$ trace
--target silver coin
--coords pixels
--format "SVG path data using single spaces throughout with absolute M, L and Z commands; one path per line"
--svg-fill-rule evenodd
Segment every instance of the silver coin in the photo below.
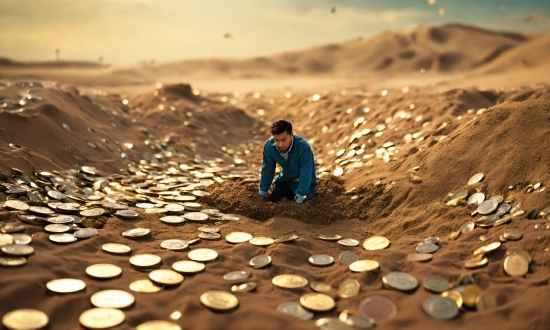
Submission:
M 202 209 L 202 205 L 200 203 L 190 202 L 183 202 L 185 203 L 181 203 L 184 205 L 185 209 L 194 211 L 198 211 Z
M 139 214 L 135 211 L 131 210 L 119 210 L 115 212 L 115 214 L 116 216 L 127 219 L 133 219 L 138 218 Z
M 122 233 L 123 236 L 129 238 L 142 238 L 147 236 L 150 234 L 150 230 L 145 228 L 133 228 Z
M 498 204 L 495 200 L 489 199 L 479 204 L 477 211 L 478 213 L 484 215 L 489 214 L 493 212 L 497 209 L 498 205 Z
M 184 206 L 179 204 L 168 204 L 163 207 L 169 212 L 175 213 L 182 212 L 183 212 L 184 208 Z
M 69 231 L 70 229 L 70 227 L 64 224 L 50 224 L 44 227 L 45 232 L 46 231 L 52 233 L 64 233 Z
M 80 215 L 84 217 L 98 217 L 106 213 L 105 209 L 101 208 L 93 208 L 91 209 L 84 210 L 80 212 Z
M 21 232 L 25 230 L 25 226 L 23 225 L 15 224 L 11 223 L 9 224 L 3 224 L 5 225 L 1 226 L 0 231 L 1 232 L 5 234 L 16 233 Z
M 434 237 L 429 237 L 424 239 L 423 242 L 423 243 L 427 243 L 438 244 L 439 242 L 439 237 L 438 237 L 432 236 Z
M 459 312 L 459 310 L 455 302 L 449 298 L 443 297 L 439 295 L 435 295 L 426 299 L 423 303 L 422 307 L 425 313 L 432 317 L 439 319 L 444 319 L 446 320 L 451 319 L 457 316 Z
M 290 234 L 276 239 L 273 241 L 276 243 L 290 242 L 289 241 L 295 240 L 299 237 L 295 234 Z
M 248 279 L 249 275 L 247 272 L 243 271 L 233 271 L 235 272 L 231 272 L 227 273 L 223 276 L 224 280 L 233 281 L 244 281 Z
M 4 202 L 4 207 L 8 208 L 9 209 L 21 211 L 25 211 L 29 209 L 30 207 L 27 203 L 17 200 L 8 200 Z
M 250 260 L 249 265 L 253 267 L 254 268 L 258 268 L 256 269 L 262 268 L 270 264 L 272 260 L 273 259 L 269 256 L 265 255 L 260 255 L 255 257 Z
M 426 290 L 437 293 L 441 293 L 450 289 L 451 287 L 448 281 L 438 276 L 427 276 L 423 281 L 423 285 Z
M 488 199 L 493 200 L 498 204 L 502 203 L 504 199 L 502 196 L 499 195 L 493 196 Z
M 341 235 L 337 235 L 337 234 L 335 235 L 321 235 L 320 234 L 319 239 L 329 241 L 337 241 L 342 238 Z
M 201 212 L 189 212 L 184 214 L 184 218 L 187 220 L 192 221 L 204 221 L 208 220 L 208 215 Z
M 60 216 L 56 216 L 47 218 L 44 219 L 48 222 L 56 224 L 64 224 L 71 223 L 74 221 L 73 217 L 72 217 L 68 215 L 58 215 Z
M 484 174 L 482 173 L 476 173 L 478 174 L 474 174 L 468 181 L 468 185 L 472 185 L 477 183 L 484 179 Z
M 30 255 L 34 253 L 34 249 L 32 246 L 21 244 L 10 244 L 0 247 L 1 252 L 9 256 L 26 256 Z
M 54 199 L 59 200 L 63 199 L 67 197 L 66 195 L 58 191 L 54 190 L 49 190 L 47 194 L 48 196 Z
M 220 231 L 220 229 L 218 227 L 206 225 L 204 225 L 198 228 L 198 230 L 202 232 L 213 233 L 219 233 Z
M 107 243 L 103 245 L 102 246 L 102 250 L 109 253 L 116 254 L 128 254 L 131 252 L 131 248 L 128 246 L 123 244 L 113 243 Z
M 49 237 L 50 240 L 57 243 L 69 243 L 77 241 L 77 239 L 73 234 L 65 233 L 58 233 L 54 234 L 51 234 Z
M 24 257 L 0 257 L 0 265 L 2 266 L 9 267 L 13 267 L 22 266 L 26 264 L 27 263 L 27 259 Z
M 186 241 L 178 239 L 168 239 L 170 240 L 165 240 L 160 244 L 161 248 L 163 248 L 169 250 L 183 250 L 187 248 L 188 247 L 188 243 Z
M 383 282 L 390 287 L 402 291 L 410 291 L 416 289 L 418 285 L 418 280 L 409 274 L 401 272 L 390 272 L 383 277 Z
M 249 282 L 238 285 L 234 285 L 231 287 L 231 291 L 236 292 L 248 292 L 253 290 L 257 287 L 257 283 L 253 282 Z
M 13 241 L 14 244 L 20 244 L 27 245 L 31 243 L 32 241 L 32 237 L 28 235 L 24 234 L 16 233 L 15 234 L 11 234 Z
M 197 238 L 192 239 L 188 240 L 187 241 L 188 245 L 192 245 L 197 243 L 200 242 L 201 239 L 197 237 Z
M 147 214 L 163 214 L 167 212 L 167 210 L 163 208 L 158 208 L 154 207 L 156 208 L 149 208 L 144 210 L 144 213 Z
M 234 215 L 230 214 L 224 214 L 218 219 L 221 221 L 236 221 L 240 220 L 240 218 Z
M 432 253 L 437 251 L 439 247 L 438 246 L 438 245 L 431 243 L 424 243 L 422 244 L 421 244 L 416 247 L 416 251 L 419 253 Z
M 166 223 L 173 224 L 178 224 L 186 221 L 185 220 L 182 216 L 165 216 L 160 218 L 161 221 Z
M 334 263 L 334 258 L 330 256 L 326 255 L 314 255 L 308 258 L 310 263 L 316 266 L 326 266 L 330 265 Z
M 277 311 L 286 314 L 290 315 L 303 320 L 310 320 L 314 317 L 314 313 L 310 312 L 306 310 L 297 302 L 288 302 L 280 304 L 277 308 Z
M 358 241 L 354 239 L 341 239 L 337 241 L 338 244 L 351 247 L 354 247 L 359 245 L 359 241 Z
M 30 206 L 28 210 L 30 212 L 42 215 L 49 215 L 54 213 L 55 212 L 51 209 L 47 207 L 34 206 Z
M 468 204 L 478 205 L 484 201 L 485 201 L 485 194 L 481 192 L 477 192 L 473 194 L 468 198 Z
M 221 239 L 221 234 L 217 233 L 204 232 L 200 232 L 198 235 L 199 238 L 209 240 L 216 240 Z
M 106 202 L 102 203 L 103 208 L 109 209 L 110 210 L 117 211 L 128 210 L 128 205 L 119 203 L 111 202 Z
M 83 239 L 84 239 L 92 237 L 98 235 L 98 230 L 94 228 L 83 228 L 78 230 L 73 234 L 76 238 Z
M 498 216 L 502 216 L 509 212 L 511 208 L 511 205 L 507 203 L 503 203 L 499 205 L 496 211 L 496 215 Z
M 354 252 L 349 251 L 345 251 L 340 254 L 339 259 L 340 263 L 344 265 L 348 265 L 360 259 L 359 258 Z

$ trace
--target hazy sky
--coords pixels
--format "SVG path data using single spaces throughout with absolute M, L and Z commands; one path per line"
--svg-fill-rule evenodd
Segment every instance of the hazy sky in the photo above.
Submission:
M 105 62 L 116 64 L 134 63 L 155 58 L 156 62 L 205 57 L 246 57 L 299 49 L 331 42 L 340 42 L 361 37 L 367 38 L 387 30 L 413 28 L 421 24 L 428 25 L 459 23 L 492 29 L 536 33 L 550 33 L 550 0 L 331 0 L 0 0 L 0 55 L 21 60 L 40 60 L 55 59 L 55 50 L 59 47 L 61 58 L 96 60 L 102 55 Z M 233 38 L 223 38 L 229 32 Z

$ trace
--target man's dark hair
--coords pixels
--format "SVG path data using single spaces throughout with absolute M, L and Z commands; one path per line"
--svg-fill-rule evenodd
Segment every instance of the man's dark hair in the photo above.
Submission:
M 292 132 L 292 124 L 284 119 L 282 119 L 275 121 L 270 127 L 270 133 L 273 135 L 283 134 L 281 133 L 286 132 L 289 134 L 293 133 Z

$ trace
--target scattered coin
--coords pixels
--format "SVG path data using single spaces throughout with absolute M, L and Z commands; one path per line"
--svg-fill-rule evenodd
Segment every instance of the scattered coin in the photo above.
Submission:
M 58 215 L 60 216 L 48 217 L 50 218 L 45 218 L 46 221 L 55 224 L 63 224 L 72 223 L 74 220 L 74 218 L 68 215 Z
M 14 267 L 23 266 L 27 263 L 27 259 L 24 257 L 2 257 L 4 256 L 0 257 L 0 264 L 1 266 L 10 267 Z
M 143 323 L 139 324 L 136 328 L 136 330 L 182 330 L 182 328 L 178 325 L 172 322 L 161 320 L 152 320 L 154 321 L 150 321 Z
M 272 259 L 270 256 L 264 255 L 260 255 L 255 257 L 250 260 L 249 265 L 257 269 L 265 267 L 271 264 Z
M 478 174 L 474 174 L 468 181 L 468 185 L 473 185 L 483 180 L 484 176 L 484 174 L 482 173 L 476 173 Z
M 115 213 L 115 215 L 121 218 L 128 219 L 135 219 L 139 217 L 139 214 L 135 211 L 125 209 L 127 210 L 117 210 Z
M 319 282 L 312 282 L 310 285 L 310 287 L 313 291 L 318 292 L 330 292 L 332 289 L 333 288 L 329 285 L 325 283 Z
M 413 253 L 407 255 L 407 261 L 422 261 L 420 262 L 428 261 L 432 260 L 433 256 L 431 253 Z
M 439 237 L 438 237 L 432 236 L 434 237 L 429 237 L 424 239 L 423 242 L 423 243 L 434 244 L 438 244 L 439 242 Z
M 183 261 L 178 261 L 172 264 L 172 268 L 176 271 L 180 273 L 189 274 L 193 274 L 198 273 L 204 270 L 205 269 L 205 265 L 203 263 L 195 261 L 189 260 L 181 260 Z
M 328 330 L 351 330 L 355 329 L 351 326 L 347 324 L 336 318 L 335 318 L 326 317 L 318 319 L 315 323 L 315 324 L 319 329 Z
M 521 239 L 523 235 L 520 231 L 513 229 L 506 229 L 503 235 L 507 240 L 517 240 Z
M 98 235 L 98 230 L 94 228 L 82 228 L 73 233 L 73 234 L 76 238 L 83 239 L 89 238 L 94 236 Z
M 162 249 L 173 250 L 178 251 L 186 249 L 188 247 L 188 243 L 186 241 L 178 239 L 168 239 L 170 240 L 166 240 L 162 241 L 160 245 Z
M 249 282 L 245 283 L 238 285 L 237 284 L 232 286 L 231 289 L 232 292 L 248 292 L 254 290 L 257 286 L 258 285 L 254 282 Z
M 337 241 L 338 244 L 351 247 L 354 247 L 359 245 L 359 241 L 358 241 L 354 239 L 341 239 Z
M 189 259 L 194 260 L 192 261 L 206 262 L 215 260 L 218 256 L 217 252 L 211 249 L 204 248 L 200 248 L 190 251 L 188 254 Z
M 200 300 L 202 304 L 211 309 L 215 310 L 224 311 L 231 310 L 237 307 L 239 303 L 237 298 L 233 295 L 229 293 L 222 291 L 212 290 L 214 291 L 208 291 L 204 293 L 200 296 Z
M 202 232 L 211 233 L 219 233 L 220 231 L 221 230 L 217 227 L 208 225 L 204 225 L 198 228 L 198 230 Z
M 13 241 L 14 244 L 20 244 L 27 245 L 31 243 L 32 241 L 32 237 L 28 235 L 19 233 L 13 233 L 15 234 L 11 234 Z M 1 242 L 0 245 L 2 245 Z
M 106 329 L 114 327 L 124 322 L 125 320 L 125 314 L 118 309 L 112 308 L 93 308 L 84 312 L 80 315 L 79 320 L 80 324 L 86 328 L 93 329 Z
M 201 212 L 189 212 L 184 214 L 184 218 L 187 220 L 192 221 L 205 221 L 209 219 L 208 215 Z
M 221 234 L 217 233 L 200 232 L 198 235 L 199 238 L 209 240 L 217 240 L 221 238 Z
M 320 312 L 325 312 L 331 310 L 335 307 L 335 302 L 332 297 L 322 293 L 308 293 L 300 297 L 300 304 L 304 307 L 309 310 Z
M 468 191 L 464 189 L 459 189 L 453 193 L 451 197 L 451 201 L 455 201 L 453 202 L 456 203 L 461 200 L 465 199 L 468 195 Z
M 1 252 L 8 256 L 15 256 L 17 257 L 26 256 L 30 255 L 34 253 L 34 249 L 32 246 L 21 244 L 9 244 L 0 247 Z
M 468 199 L 468 204 L 478 205 L 485 201 L 485 194 L 481 192 L 475 192 L 477 193 L 473 193 Z
M 274 243 L 274 239 L 267 237 L 252 237 L 248 242 L 253 245 L 258 246 L 268 246 Z
M 326 266 L 330 265 L 334 263 L 334 258 L 330 256 L 326 255 L 314 255 L 309 257 L 308 261 L 312 264 L 316 266 Z
M 15 329 L 36 330 L 45 328 L 49 324 L 49 319 L 47 315 L 43 312 L 39 310 L 33 309 L 18 309 L 9 312 L 5 314 L 2 318 L 2 322 L 4 326 L 8 329 Z
M 151 254 L 139 254 L 131 257 L 129 261 L 131 265 L 140 268 L 150 268 L 158 266 L 160 264 L 162 260 L 159 256 Z
M 359 258 L 354 252 L 349 251 L 345 251 L 340 254 L 339 259 L 340 263 L 344 265 L 348 265 L 360 259 Z
M 488 261 L 488 258 L 484 257 L 482 258 L 474 258 L 466 260 L 464 267 L 469 269 L 478 268 L 487 265 Z
M 497 209 L 498 205 L 498 204 L 495 200 L 491 199 L 488 199 L 479 204 L 477 210 L 478 213 L 484 215 L 489 214 L 493 212 Z
M 123 232 L 122 235 L 123 236 L 128 238 L 135 239 L 143 238 L 149 235 L 150 234 L 150 230 L 145 228 L 134 228 Z
M 19 200 L 6 200 L 4 203 L 4 207 L 8 208 L 9 209 L 20 211 L 24 211 L 28 210 L 30 206 L 26 203 Z
M 357 312 L 354 311 L 344 310 L 339 315 L 338 319 L 342 322 L 349 326 L 360 329 L 373 329 L 376 324 L 375 320 L 369 318 L 365 318 Z
M 504 199 L 502 196 L 499 195 L 493 196 L 488 199 L 493 200 L 498 204 L 502 203 Z
M 391 272 L 387 274 L 382 278 L 383 282 L 387 287 L 402 291 L 410 291 L 416 289 L 418 285 L 418 280 L 409 274 L 401 272 Z
M 243 271 L 234 271 L 224 274 L 224 277 L 223 275 L 224 280 L 233 281 L 241 281 L 243 282 L 248 279 L 249 275 L 247 272 Z
M 86 267 L 86 273 L 91 277 L 101 279 L 106 279 L 118 277 L 122 273 L 122 269 L 115 265 L 103 263 L 104 264 L 96 264 Z
M 339 290 L 339 295 L 343 298 L 348 298 L 357 295 L 360 291 L 361 286 L 360 284 L 357 280 L 353 279 L 349 279 L 347 280 L 346 280 L 340 285 Z
M 292 274 L 281 274 L 283 275 L 278 275 L 273 278 L 272 280 L 272 284 L 279 287 L 292 289 L 293 288 L 297 288 L 304 287 L 308 285 L 308 280 L 301 276 Z
M 476 301 L 483 291 L 483 290 L 479 285 L 475 284 L 470 284 L 465 287 L 462 297 L 463 295 L 463 304 L 471 308 L 474 308 L 475 306 Z
M 146 279 L 141 279 L 143 280 L 138 280 L 131 283 L 129 287 L 132 291 L 136 292 L 147 293 L 154 293 L 163 290 L 163 287 L 156 284 L 151 281 L 152 280 Z
M 55 212 L 51 209 L 47 207 L 35 206 L 30 206 L 28 210 L 30 212 L 41 215 L 50 215 L 54 213 Z
M 364 249 L 369 251 L 383 249 L 387 248 L 389 246 L 390 242 L 386 237 L 378 236 L 372 236 L 364 241 L 363 243 L 363 247 Z
M 172 270 L 164 269 L 158 269 L 150 272 L 149 275 L 149 279 L 153 282 L 160 285 L 171 286 L 179 285 L 185 279 L 182 275 Z
M 227 242 L 235 244 L 240 243 L 246 242 L 252 239 L 252 235 L 248 233 L 242 232 L 233 232 L 226 235 L 225 238 Z
M 486 290 L 485 289 L 479 296 L 476 301 L 476 302 L 475 306 L 477 311 L 482 311 L 491 309 L 496 307 L 497 306 L 497 302 L 495 296 Z
M 171 215 L 173 216 L 164 216 L 160 218 L 160 221 L 171 224 L 179 224 L 185 222 L 186 219 L 184 217 L 180 216 L 175 216 Z
M 92 304 L 96 307 L 105 308 L 116 308 L 120 309 L 128 307 L 132 305 L 136 301 L 133 295 L 125 291 L 121 290 L 103 290 L 96 293 L 92 295 L 90 299 Z
M 70 227 L 66 225 L 62 224 L 49 224 L 44 227 L 44 230 L 51 233 L 64 233 L 69 231 L 70 229 Z
M 523 255 L 514 253 L 506 257 L 504 261 L 504 269 L 507 274 L 511 276 L 522 276 L 526 275 L 529 269 L 529 264 Z
M 396 305 L 392 301 L 387 298 L 380 296 L 369 296 L 361 301 L 359 308 L 360 313 L 363 317 L 375 320 L 377 323 L 385 321 L 391 319 L 396 315 L 398 310 Z
M 61 279 L 57 279 L 47 282 L 46 286 L 49 291 L 57 293 L 70 293 L 79 291 L 83 290 L 86 286 L 85 282 L 78 279 L 65 278 Z
M 282 243 L 292 241 L 297 239 L 299 237 L 295 234 L 288 234 L 290 235 L 286 235 L 274 240 L 275 243 Z
M 526 260 L 529 265 L 532 261 L 532 256 L 527 250 L 523 249 L 519 249 L 515 251 L 514 254 L 519 254 L 523 256 Z
M 280 304 L 277 308 L 277 312 L 278 311 L 282 313 L 290 315 L 303 320 L 310 320 L 314 317 L 313 313 L 306 310 L 297 302 L 288 302 Z
M 0 246 L 11 245 L 9 244 L 14 244 L 14 239 L 12 235 L 8 234 L 0 234 Z
M 434 295 L 424 300 L 422 307 L 425 313 L 434 318 L 447 320 L 455 317 L 459 314 L 459 309 L 454 301 L 448 298 L 443 297 L 439 295 Z
M 190 202 L 184 202 L 183 204 L 185 208 L 186 209 L 192 211 L 198 211 L 202 209 L 202 205 L 200 203 Z
M 166 212 L 177 213 L 181 212 L 184 210 L 184 206 L 179 204 L 168 204 L 164 206 L 164 210 L 165 209 L 168 211 Z
M 125 255 L 123 254 L 128 254 L 131 252 L 131 248 L 128 246 L 123 244 L 113 243 L 107 243 L 103 245 L 102 246 L 102 250 L 109 253 L 116 254 Z
M 101 216 L 106 213 L 105 209 L 101 208 L 94 208 L 90 209 L 84 210 L 80 212 L 80 215 L 84 217 L 97 217 Z
M 459 309 L 462 307 L 463 301 L 462 294 L 459 292 L 455 290 L 447 290 L 449 291 L 442 292 L 441 295 L 443 297 L 449 298 L 449 299 L 453 300 Z
M 422 243 L 416 247 L 416 251 L 419 253 L 432 253 L 437 251 L 439 247 L 438 246 L 438 245 L 431 243 Z
M 423 285 L 426 290 L 437 293 L 441 293 L 450 289 L 451 286 L 450 286 L 449 282 L 442 278 L 438 276 L 427 276 L 423 281 Z
M 374 270 L 379 268 L 379 264 L 377 261 L 371 260 L 359 260 L 354 262 L 349 265 L 349 269 L 354 272 L 365 272 Z
M 321 235 L 320 234 L 319 239 L 329 241 L 337 241 L 342 238 L 341 235 Z
M 459 230 L 460 233 L 464 233 L 472 231 L 475 227 L 475 223 L 471 221 L 467 221 L 467 222 L 463 224 Z

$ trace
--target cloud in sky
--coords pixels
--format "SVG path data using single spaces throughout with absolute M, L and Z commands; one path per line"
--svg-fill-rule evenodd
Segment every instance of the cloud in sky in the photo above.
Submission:
M 544 33 L 550 32 L 550 5 L 541 0 L 515 1 L 438 0 L 434 6 L 423 0 L 258 0 L 35 0 L 0 0 L 0 55 L 25 60 L 54 58 L 56 48 L 60 48 L 62 57 L 94 60 L 102 55 L 108 63 L 130 63 L 154 58 L 158 61 L 205 57 L 244 57 L 262 55 L 332 42 L 339 42 L 360 37 L 368 37 L 386 30 L 415 27 L 420 24 L 439 24 L 457 22 L 488 28 Z M 523 19 L 536 10 L 537 19 L 527 22 Z M 222 38 L 227 31 L 233 35 L 232 39 Z M 446 14 L 442 16 L 437 13 L 440 8 L 445 8 Z M 336 13 L 330 13 L 330 7 L 336 7 Z

